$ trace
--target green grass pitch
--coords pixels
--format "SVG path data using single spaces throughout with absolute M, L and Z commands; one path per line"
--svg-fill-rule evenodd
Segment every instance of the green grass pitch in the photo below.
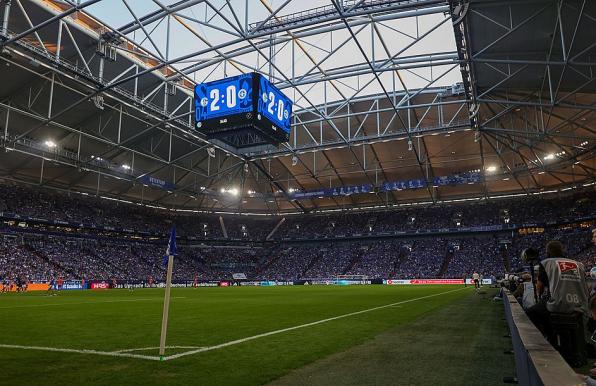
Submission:
M 4 294 L 0 296 L 0 355 L 0 384 L 135 384 L 145 385 L 204 384 L 263 384 L 279 378 L 293 370 L 371 340 L 377 335 L 440 309 L 463 298 L 473 296 L 472 289 L 459 286 L 298 286 L 284 287 L 174 288 L 172 294 L 166 355 L 172 358 L 162 362 L 150 359 L 124 357 L 117 354 L 134 354 L 156 359 L 158 351 L 164 289 L 85 291 L 65 291 L 56 296 L 48 296 L 44 293 Z M 33 347 L 96 351 L 100 353 L 42 351 Z M 206 347 L 210 350 L 192 353 Z M 23 346 L 16 349 L 5 345 Z M 276 333 L 253 338 L 269 332 Z

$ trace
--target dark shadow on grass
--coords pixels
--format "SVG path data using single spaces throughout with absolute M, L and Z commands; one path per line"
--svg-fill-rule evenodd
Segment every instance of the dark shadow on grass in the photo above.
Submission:
M 511 340 L 504 337 L 508 332 L 503 316 L 503 304 L 492 302 L 492 296 L 496 291 L 491 289 L 483 290 L 483 294 L 473 293 L 424 316 L 386 332 L 363 344 L 333 355 L 291 372 L 270 385 L 327 385 L 331 384 L 348 385 L 386 384 L 397 385 L 503 385 L 503 377 L 514 375 L 514 356 L 502 353 L 511 348 Z

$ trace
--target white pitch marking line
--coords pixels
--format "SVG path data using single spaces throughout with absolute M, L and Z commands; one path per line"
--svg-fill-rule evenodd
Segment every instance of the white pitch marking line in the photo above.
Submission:
M 165 357 L 164 360 L 171 360 L 186 356 L 208 351 L 214 350 L 242 343 L 264 337 L 278 334 L 299 329 L 316 325 L 344 318 L 369 312 L 419 300 L 438 296 L 453 292 L 464 290 L 464 288 L 457 289 L 407 300 L 402 301 L 354 312 L 328 318 L 313 322 L 264 333 L 212 346 L 202 348 L 168 356 Z
M 415 298 L 354 312 L 333 317 L 305 324 L 286 328 L 228 342 L 213 346 L 197 348 L 197 349 L 165 357 L 164 360 L 171 360 L 186 356 L 217 349 L 242 343 L 267 336 L 274 335 L 320 324 L 335 320 L 394 306 L 428 298 L 434 297 L 462 290 L 468 288 L 459 288 L 459 289 L 447 291 L 436 294 Z M 52 347 L 28 346 L 4 344 L 0 344 L 0 348 L 9 348 L 30 350 L 75 353 L 86 354 L 91 354 L 103 356 L 122 357 L 160 361 L 160 356 L 153 356 L 128 353 L 124 351 L 135 351 L 138 349 L 111 352 L 83 349 L 54 348 Z
M 152 301 L 152 300 L 163 301 L 163 298 L 139 298 L 137 299 L 128 299 L 110 300 L 102 301 L 80 302 L 73 302 L 57 303 L 43 304 L 23 305 L 5 306 L 0 308 L 1 309 L 23 308 L 36 307 L 59 306 L 78 305 L 91 304 L 112 303 L 129 302 Z M 183 299 L 187 297 L 173 297 L 170 299 Z
M 148 347 L 138 348 L 128 349 L 113 351 L 113 353 L 124 353 L 136 351 L 143 351 L 157 349 L 161 348 L 158 346 L 153 346 L 155 347 Z M 197 349 L 204 348 L 203 346 L 166 346 L 166 349 Z
M 151 356 L 147 355 L 124 353 L 114 352 L 96 351 L 98 350 L 80 349 L 56 348 L 51 347 L 29 346 L 16 345 L 4 344 L 0 344 L 0 347 L 5 348 L 9 348 L 41 351 L 62 352 L 69 353 L 90 354 L 103 356 L 122 357 L 151 360 L 158 361 L 160 360 L 159 356 Z

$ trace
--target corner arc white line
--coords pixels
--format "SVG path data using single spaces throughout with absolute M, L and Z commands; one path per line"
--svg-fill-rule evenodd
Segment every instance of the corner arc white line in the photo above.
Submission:
M 113 353 L 127 353 L 137 351 L 144 351 L 149 350 L 158 349 L 161 347 L 157 346 L 151 346 L 153 347 L 148 347 L 136 348 L 113 351 Z M 205 347 L 203 346 L 167 346 L 164 348 L 169 349 L 200 349 Z
M 140 359 L 159 361 L 161 359 L 157 356 L 153 356 L 137 354 L 110 352 L 101 351 L 85 349 L 78 349 L 58 348 L 38 346 L 28 346 L 18 345 L 4 344 L 0 344 L 0 347 L 4 348 L 8 348 L 39 351 L 62 352 L 69 353 L 88 354 L 104 356 L 119 357 L 124 357 Z
M 9 306 L 4 306 L 0 307 L 0 309 L 7 309 L 22 308 L 37 307 L 60 306 L 79 305 L 94 304 L 113 303 L 130 302 L 153 301 L 163 301 L 163 298 L 140 298 L 136 299 L 125 299 L 105 300 L 101 301 L 79 302 L 70 302 L 60 303 L 40 304 L 19 305 Z M 187 297 L 171 297 L 171 299 L 184 299 Z
M 467 287 L 457 289 L 411 299 L 371 308 L 324 319 L 304 324 L 264 333 L 223 343 L 213 346 L 206 347 L 181 353 L 167 356 L 163 360 L 171 360 L 186 356 L 208 351 L 214 350 L 238 344 L 264 337 L 278 334 L 295 330 L 320 324 L 344 318 L 369 312 L 415 301 L 438 296 L 467 289 Z

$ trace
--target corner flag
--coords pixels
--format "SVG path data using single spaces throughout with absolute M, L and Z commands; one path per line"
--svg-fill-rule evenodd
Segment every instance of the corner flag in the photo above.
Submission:
M 166 283 L 163 312 L 159 354 L 162 361 L 164 359 L 166 339 L 169 309 L 171 285 L 174 255 L 177 255 L 176 242 L 176 231 L 175 226 L 173 226 L 171 232 L 168 244 L 164 258 L 164 264 L 167 264 L 167 270 Z
M 163 264 L 165 267 L 168 263 L 168 257 L 171 256 L 176 256 L 177 254 L 176 239 L 176 229 L 174 225 L 171 230 L 171 232 L 167 247 L 166 252 L 163 258 Z

